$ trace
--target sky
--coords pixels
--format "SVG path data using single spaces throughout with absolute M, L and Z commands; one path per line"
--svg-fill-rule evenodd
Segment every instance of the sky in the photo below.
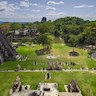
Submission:
M 52 21 L 58 18 L 60 18 L 68 16 L 73 16 L 80 17 L 86 20 L 96 20 L 96 0 L 0 0 L 0 21 L 13 22 L 28 22 L 41 21 L 42 16 L 43 17 L 47 17 L 47 20 L 52 20 Z

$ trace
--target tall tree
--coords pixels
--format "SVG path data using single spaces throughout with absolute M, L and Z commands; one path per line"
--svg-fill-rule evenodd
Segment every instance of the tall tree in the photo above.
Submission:
M 45 46 L 50 47 L 51 47 L 52 41 L 53 39 L 51 35 L 45 34 L 43 34 L 38 37 L 38 42 L 40 45 L 41 43 L 43 47 L 47 47 Z
M 0 30 L 4 32 L 8 32 L 10 29 L 10 23 L 4 23 L 0 25 Z
M 74 50 L 74 46 L 75 48 L 78 43 L 78 37 L 75 35 L 70 35 L 70 38 L 68 42 L 70 43 L 73 48 L 73 52 Z
M 53 23 L 49 21 L 50 22 L 40 23 L 39 22 L 37 29 L 40 33 L 41 34 L 48 33 L 49 34 L 53 34 L 55 30 L 55 27 Z
M 19 29 L 23 26 L 19 23 L 12 23 L 11 26 L 11 30 L 12 30 L 14 31 Z

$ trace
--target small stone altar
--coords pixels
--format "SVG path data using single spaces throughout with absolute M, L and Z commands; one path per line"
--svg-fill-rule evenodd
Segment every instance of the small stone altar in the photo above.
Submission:
M 62 70 L 63 68 L 62 63 L 60 62 L 48 62 L 48 70 Z
M 58 84 L 56 83 L 39 83 L 38 88 L 44 95 L 39 95 L 42 96 L 58 96 L 58 92 L 59 94 L 58 89 Z

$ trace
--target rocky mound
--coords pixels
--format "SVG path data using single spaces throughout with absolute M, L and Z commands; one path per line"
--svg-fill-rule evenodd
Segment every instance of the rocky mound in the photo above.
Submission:
M 68 55 L 73 56 L 79 56 L 79 53 L 75 51 L 72 51 L 68 53 L 70 54 Z

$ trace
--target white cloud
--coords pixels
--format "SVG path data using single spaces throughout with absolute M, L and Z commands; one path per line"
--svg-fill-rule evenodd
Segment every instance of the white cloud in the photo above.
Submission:
M 74 6 L 74 8 L 91 8 L 95 6 L 93 5 L 77 5 L 79 6 Z
M 43 7 L 45 6 L 35 3 L 30 3 L 31 6 L 39 7 Z
M 37 3 L 33 3 L 30 5 L 34 6 L 38 6 L 38 4 Z
M 29 2 L 29 0 L 22 0 L 24 1 L 20 1 L 20 3 L 18 5 L 14 3 L 10 3 L 6 1 L 0 1 L 0 19 L 4 20 L 5 21 L 21 21 L 26 20 L 24 21 L 29 21 L 33 19 L 34 20 L 33 18 L 36 18 L 38 16 L 34 16 L 33 12 L 40 12 L 40 10 L 38 9 L 34 9 L 30 10 L 32 12 L 28 14 L 27 12 L 26 15 L 24 11 L 27 11 L 24 9 L 20 9 L 20 7 L 28 7 L 27 9 L 28 9 L 28 12 L 30 8 L 29 7 L 32 7 L 30 6 L 36 7 L 34 6 L 38 7 L 42 7 L 42 5 L 34 3 Z M 21 14 L 19 11 L 20 10 L 21 11 L 22 10 Z
M 56 8 L 54 7 L 46 6 L 46 10 L 56 10 Z
M 10 4 L 6 7 L 9 9 L 6 10 L 10 11 L 14 11 L 20 8 L 14 4 Z
M 29 1 L 27 0 L 23 1 L 21 1 L 20 4 L 20 6 L 25 7 L 29 7 L 30 5 Z
M 1 1 L 0 4 L 0 11 L 5 12 L 3 11 L 8 12 L 13 12 L 18 9 L 20 8 L 14 4 L 13 3 L 9 4 L 8 3 L 7 1 Z
M 39 7 L 45 7 L 41 5 L 36 3 L 29 2 L 29 0 L 23 0 L 25 1 L 21 1 L 20 4 L 21 7 L 28 7 L 32 6 Z
M 49 11 L 47 14 L 47 16 L 65 16 L 67 14 L 63 12 L 61 12 Z
M 20 14 L 17 14 L 17 19 L 22 19 L 20 18 L 25 19 L 29 19 L 34 17 L 34 15 L 32 14 L 28 14 L 24 15 Z
M 25 0 L 27 2 L 30 0 Z
M 62 1 L 57 2 L 55 1 L 48 1 L 47 4 L 50 5 L 57 5 L 64 4 L 64 2 Z
M 19 8 L 16 4 L 10 3 L 10 4 L 6 1 L 1 1 L 0 4 L 0 18 L 6 18 L 11 16 L 15 14 L 16 10 L 20 9 Z
M 53 21 L 57 19 L 58 18 L 66 17 L 68 15 L 66 13 L 62 12 L 49 11 L 46 15 L 46 16 L 48 19 Z
M 28 20 L 35 17 L 34 16 L 33 14 L 24 14 L 26 15 L 17 13 L 11 13 L 13 14 L 9 13 L 11 14 L 1 15 L 0 13 L 0 17 L 3 21 L 3 19 L 12 20 L 26 20 L 24 19 Z
M 32 10 L 32 12 L 40 12 L 40 10 Z

